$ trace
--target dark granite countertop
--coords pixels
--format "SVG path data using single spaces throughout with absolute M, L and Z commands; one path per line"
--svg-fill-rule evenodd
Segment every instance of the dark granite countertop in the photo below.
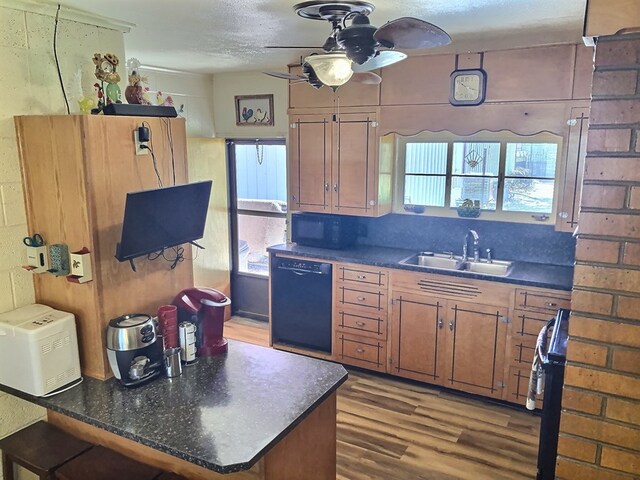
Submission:
M 184 368 L 182 376 L 171 380 L 162 377 L 135 389 L 126 388 L 113 378 L 107 381 L 85 378 L 82 384 L 65 392 L 49 398 L 34 397 L 1 385 L 1 390 L 55 411 L 220 473 L 228 473 L 249 469 L 347 379 L 347 373 L 342 365 L 236 341 L 230 340 L 228 354 L 212 357 L 201 357 L 197 364 Z
M 507 283 L 570 291 L 573 284 L 573 266 L 554 265 L 515 261 L 511 273 L 505 277 L 466 272 L 462 271 L 437 269 L 399 264 L 400 261 L 417 253 L 416 251 L 412 250 L 367 246 L 358 246 L 342 250 L 334 250 L 321 248 L 301 246 L 291 243 L 272 246 L 268 248 L 269 252 L 333 261 L 345 262 L 423 272 L 427 271 L 431 273 L 467 278 L 472 278 Z

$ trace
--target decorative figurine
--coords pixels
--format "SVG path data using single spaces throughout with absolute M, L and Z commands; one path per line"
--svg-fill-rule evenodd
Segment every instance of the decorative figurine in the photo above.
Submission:
M 139 74 L 138 70 L 140 66 L 140 62 L 134 58 L 130 58 L 127 62 L 127 69 L 131 72 L 128 77 L 129 84 L 125 90 L 125 97 L 129 104 L 143 104 L 148 105 L 151 103 L 145 93 L 149 89 L 144 87 L 143 83 L 147 81 L 147 79 Z
M 97 102 L 95 98 L 91 96 L 82 96 L 78 101 L 79 107 L 82 114 L 90 114 L 93 109 L 97 107 Z
M 97 79 L 101 81 L 100 89 L 104 88 L 104 92 L 106 95 L 106 103 L 121 103 L 121 91 L 118 83 L 120 80 L 120 75 L 117 73 L 116 69 L 119 63 L 119 60 L 115 54 L 108 53 L 103 56 L 99 53 L 95 53 L 93 57 L 93 62 L 96 66 L 95 75 Z M 101 111 L 100 103 L 100 99 L 99 97 L 98 107 Z M 105 89 L 104 83 L 108 83 Z

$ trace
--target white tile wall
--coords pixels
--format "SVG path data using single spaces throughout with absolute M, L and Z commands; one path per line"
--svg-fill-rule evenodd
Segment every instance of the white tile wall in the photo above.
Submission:
M 0 54 L 4 67 L 0 69 L 0 313 L 34 302 L 32 275 L 22 269 L 24 253 L 21 240 L 27 233 L 25 212 L 13 116 L 27 114 L 62 114 L 66 112 L 54 62 L 52 47 L 53 17 L 4 7 L 0 7 Z M 82 96 L 93 93 L 94 67 L 91 58 L 95 52 L 114 52 L 124 62 L 124 40 L 121 32 L 60 19 L 59 27 L 58 50 L 61 67 L 72 113 L 78 113 L 77 99 Z M 46 412 L 39 407 L 6 394 L 0 393 L 0 437 L 6 436 L 42 418 Z M 21 480 L 35 477 L 21 470 L 19 476 Z M 126 85 L 126 73 L 123 65 L 121 89 Z

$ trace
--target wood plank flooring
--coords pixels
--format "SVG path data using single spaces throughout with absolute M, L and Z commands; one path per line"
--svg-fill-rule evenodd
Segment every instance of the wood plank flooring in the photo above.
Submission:
M 339 480 L 528 480 L 535 479 L 539 429 L 539 417 L 528 412 L 470 398 L 416 383 L 349 369 L 349 380 L 338 390 L 338 428 L 337 467 Z M 267 323 L 234 317 L 225 324 L 225 337 L 268 346 Z

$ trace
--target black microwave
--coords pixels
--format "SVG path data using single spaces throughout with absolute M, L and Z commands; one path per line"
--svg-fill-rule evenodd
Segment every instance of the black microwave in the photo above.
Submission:
M 293 213 L 291 217 L 291 232 L 292 241 L 299 245 L 335 249 L 343 249 L 355 244 L 357 233 L 356 217 L 337 215 L 306 213 Z

